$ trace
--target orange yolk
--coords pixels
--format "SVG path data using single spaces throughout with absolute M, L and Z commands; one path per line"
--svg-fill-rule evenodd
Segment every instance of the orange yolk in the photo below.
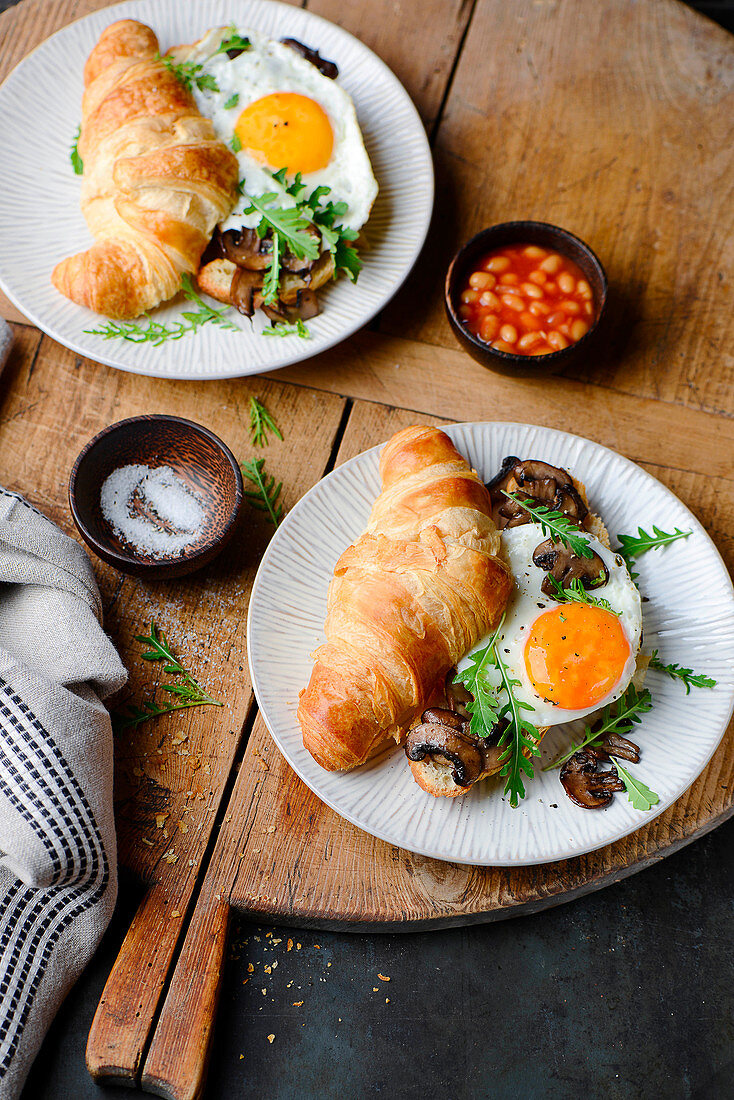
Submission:
M 569 603 L 555 607 L 541 615 L 534 622 L 524 650 L 526 672 L 536 691 L 543 698 L 567 710 L 580 710 L 593 707 L 613 689 L 620 679 L 631 654 L 630 644 L 617 616 L 603 609 L 582 604 Z
M 243 149 L 259 162 L 277 170 L 285 166 L 289 175 L 299 172 L 306 174 L 326 167 L 331 157 L 334 140 L 333 131 L 328 117 L 320 105 L 308 97 L 294 93 L 273 93 L 251 103 L 240 114 L 235 130 Z

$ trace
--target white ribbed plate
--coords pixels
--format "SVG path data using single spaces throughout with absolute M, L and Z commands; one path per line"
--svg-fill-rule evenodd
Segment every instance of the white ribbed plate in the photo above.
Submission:
M 587 853 L 627 835 L 665 811 L 699 775 L 722 738 L 734 705 L 734 591 L 721 557 L 701 524 L 669 490 L 632 462 L 594 442 L 552 429 L 508 423 L 453 424 L 444 429 L 485 480 L 494 474 L 507 454 L 538 458 L 566 468 L 585 482 L 593 509 L 602 515 L 611 533 L 636 533 L 637 527 L 692 530 L 692 536 L 641 557 L 636 567 L 644 596 L 644 651 L 658 648 L 663 660 L 695 668 L 719 681 L 715 690 L 692 690 L 658 672 L 649 672 L 646 683 L 653 695 L 654 707 L 635 730 L 634 739 L 642 748 L 642 759 L 633 772 L 660 795 L 660 803 L 649 813 L 634 810 L 624 794 L 616 795 L 609 809 L 594 811 L 579 809 L 565 796 L 556 772 L 543 773 L 538 766 L 525 801 L 514 811 L 502 796 L 501 782 L 491 778 L 457 799 L 434 799 L 414 783 L 401 748 L 347 774 L 323 771 L 303 747 L 296 714 L 299 691 L 307 684 L 312 665 L 309 655 L 323 640 L 327 588 L 338 556 L 362 532 L 380 485 L 377 447 L 345 463 L 310 490 L 285 519 L 264 556 L 253 587 L 248 619 L 248 652 L 256 699 L 277 745 L 295 771 L 320 799 L 360 828 L 395 845 L 436 858 L 477 865 L 538 864 Z M 569 727 L 558 727 L 545 735 L 541 766 L 570 744 Z
M 338 26 L 297 7 L 265 0 L 129 0 L 86 16 L 51 36 L 17 66 L 0 88 L 0 286 L 19 309 L 37 326 L 71 350 L 97 361 L 134 373 L 180 379 L 213 379 L 255 374 L 294 363 L 328 349 L 363 326 L 385 305 L 406 278 L 425 240 L 433 204 L 433 165 L 424 129 L 408 94 L 387 66 L 363 44 Z M 265 321 L 258 316 L 253 329 L 247 319 L 231 313 L 243 331 L 234 333 L 209 324 L 195 334 L 155 346 L 87 335 L 84 330 L 100 326 L 99 316 L 67 300 L 52 287 L 49 274 L 57 261 L 88 246 L 92 241 L 79 207 L 80 177 L 73 175 L 68 154 L 80 119 L 83 65 L 103 29 L 118 18 L 135 18 L 153 27 L 164 51 L 174 44 L 197 40 L 208 27 L 232 23 L 255 28 L 275 38 L 287 36 L 302 40 L 339 65 L 339 82 L 352 97 L 380 191 L 366 228 L 371 247 L 363 253 L 364 266 L 356 286 L 343 276 L 319 293 L 323 313 L 308 323 L 311 339 L 264 337 L 259 333 Z M 179 302 L 156 309 L 155 320 L 174 322 L 188 306 Z

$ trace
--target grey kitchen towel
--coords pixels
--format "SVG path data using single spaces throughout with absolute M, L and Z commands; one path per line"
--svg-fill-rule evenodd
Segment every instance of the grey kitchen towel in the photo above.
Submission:
M 59 1006 L 95 950 L 111 916 L 117 896 L 116 849 L 112 803 L 112 734 L 109 716 L 101 700 L 125 684 L 126 672 L 113 646 L 102 629 L 100 596 L 90 564 L 81 546 L 20 497 L 0 487 L 0 1099 L 9 1100 L 19 1095 L 32 1061 Z

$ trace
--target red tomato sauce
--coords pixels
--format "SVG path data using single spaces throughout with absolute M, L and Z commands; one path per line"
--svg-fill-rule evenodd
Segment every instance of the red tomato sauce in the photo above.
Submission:
M 588 332 L 595 319 L 595 307 L 592 289 L 578 265 L 558 252 L 539 246 L 518 244 L 494 250 L 477 262 L 462 288 L 459 313 L 470 331 L 488 344 L 502 351 L 523 355 L 541 355 L 553 353 L 577 342 Z

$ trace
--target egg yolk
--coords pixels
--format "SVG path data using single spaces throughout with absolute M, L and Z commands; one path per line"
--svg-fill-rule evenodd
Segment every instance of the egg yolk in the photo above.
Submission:
M 631 654 L 630 644 L 617 616 L 603 609 L 583 604 L 568 603 L 558 606 L 540 615 L 533 624 L 524 651 L 525 667 L 531 683 L 542 698 L 567 710 L 582 710 L 595 706 L 614 688 L 622 676 Z
M 235 129 L 242 146 L 256 161 L 277 170 L 285 166 L 289 175 L 299 172 L 306 174 L 326 167 L 330 161 L 334 140 L 333 132 L 328 116 L 320 105 L 309 97 L 294 93 L 274 93 L 256 100 L 247 106 L 239 116 Z

